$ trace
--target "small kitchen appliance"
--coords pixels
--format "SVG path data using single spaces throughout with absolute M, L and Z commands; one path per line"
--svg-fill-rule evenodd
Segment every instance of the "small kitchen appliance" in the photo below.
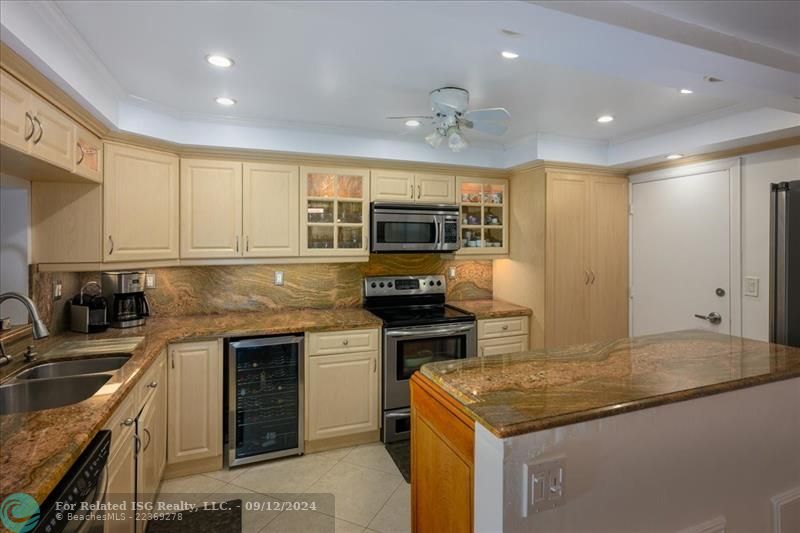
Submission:
M 144 291 L 146 273 L 142 271 L 116 271 L 102 273 L 101 282 L 103 293 L 109 303 L 110 313 L 110 326 L 117 328 L 124 328 L 144 325 L 149 314 L 149 306 Z
M 431 362 L 475 357 L 477 350 L 476 320 L 474 315 L 445 304 L 446 280 L 442 275 L 406 276 L 370 277 L 364 279 L 364 307 L 383 320 L 382 366 L 383 370 L 382 395 L 383 423 L 382 438 L 387 443 L 408 439 L 410 435 L 410 397 L 409 380 L 412 374 L 425 364 Z
M 69 308 L 70 322 L 70 330 L 82 333 L 93 333 L 105 331 L 109 327 L 108 316 L 108 306 L 106 298 L 101 294 L 102 290 L 98 282 L 90 281 L 83 286 L 78 295 L 72 298 Z M 93 287 L 96 294 L 89 294 L 88 288 Z

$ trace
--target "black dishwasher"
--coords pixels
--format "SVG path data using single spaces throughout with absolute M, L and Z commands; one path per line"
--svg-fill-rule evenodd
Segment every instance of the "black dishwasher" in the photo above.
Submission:
M 226 343 L 225 388 L 225 462 L 228 467 L 291 455 L 303 454 L 303 377 L 304 339 L 302 335 L 290 336 L 232 339 Z

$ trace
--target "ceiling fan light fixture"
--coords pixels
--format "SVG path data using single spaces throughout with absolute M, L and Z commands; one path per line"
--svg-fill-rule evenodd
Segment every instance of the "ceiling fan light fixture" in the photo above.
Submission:
M 470 145 L 465 137 L 458 127 L 451 127 L 448 131 L 448 146 L 450 150 L 456 153 L 460 152 L 465 149 Z
M 432 132 L 425 137 L 425 141 L 434 148 L 438 148 L 441 144 L 444 138 L 444 137 L 437 129 Z

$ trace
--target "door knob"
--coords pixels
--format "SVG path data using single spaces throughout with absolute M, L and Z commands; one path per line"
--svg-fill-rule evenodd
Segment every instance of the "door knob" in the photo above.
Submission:
M 722 319 L 721 315 L 716 312 L 712 312 L 707 315 L 694 314 L 694 316 L 701 319 L 706 320 L 712 324 L 717 324 L 721 323 Z

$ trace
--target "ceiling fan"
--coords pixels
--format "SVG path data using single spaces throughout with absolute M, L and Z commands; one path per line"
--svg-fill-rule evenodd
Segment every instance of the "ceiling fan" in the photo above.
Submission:
M 508 128 L 507 122 L 511 115 L 503 108 L 491 108 L 468 110 L 469 100 L 469 92 L 465 89 L 454 87 L 444 87 L 430 91 L 430 104 L 433 115 L 391 116 L 386 119 L 427 121 L 434 126 L 434 130 L 424 138 L 434 148 L 438 147 L 446 137 L 448 141 L 448 147 L 454 152 L 459 152 L 468 147 L 469 143 L 460 129 L 471 129 L 491 135 L 499 136 L 504 134 Z

